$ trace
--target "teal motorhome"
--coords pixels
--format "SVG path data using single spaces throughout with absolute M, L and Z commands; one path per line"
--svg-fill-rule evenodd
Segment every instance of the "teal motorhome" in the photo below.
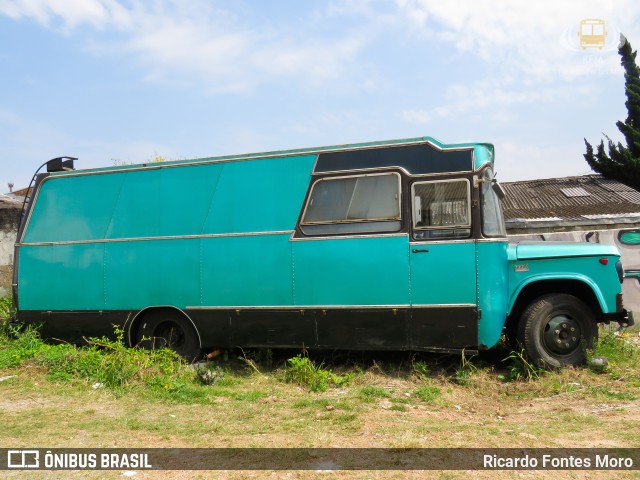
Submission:
M 503 331 L 520 340 L 533 360 L 557 366 L 582 362 L 585 348 L 597 335 L 596 322 L 632 322 L 622 306 L 620 253 L 614 246 L 570 244 L 507 244 L 500 203 L 500 188 L 493 176 L 494 147 L 485 143 L 446 145 L 426 136 L 412 139 L 85 170 L 68 170 L 62 158 L 48 162 L 48 173 L 38 175 L 30 201 L 23 215 L 15 253 L 15 295 L 18 321 L 43 324 L 44 335 L 69 338 L 112 333 L 114 324 L 122 326 L 131 345 L 144 341 L 171 347 L 189 358 L 212 348 L 247 347 L 287 347 L 442 351 L 481 350 L 495 346 Z

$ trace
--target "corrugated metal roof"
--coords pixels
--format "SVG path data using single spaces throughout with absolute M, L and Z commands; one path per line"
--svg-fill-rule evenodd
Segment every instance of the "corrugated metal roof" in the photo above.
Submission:
M 637 216 L 640 211 L 640 192 L 633 189 L 614 180 L 604 178 L 600 175 L 587 175 L 581 176 L 512 182 L 503 184 L 506 194 L 503 205 L 506 222 L 548 218 L 553 217 L 563 221 L 578 221 L 587 219 Z M 582 193 L 579 195 L 571 195 L 578 192 Z
M 581 187 L 576 187 L 574 188 L 562 188 L 560 189 L 563 193 L 565 196 L 570 197 L 589 196 L 591 194 L 585 190 Z

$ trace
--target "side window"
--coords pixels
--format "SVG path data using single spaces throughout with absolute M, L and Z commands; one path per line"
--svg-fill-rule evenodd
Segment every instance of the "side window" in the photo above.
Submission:
M 500 199 L 493 189 L 493 174 L 488 168 L 484 173 L 482 179 L 481 199 L 482 205 L 482 231 L 485 236 L 490 237 L 506 237 L 506 232 L 505 225 L 502 212 Z
M 450 180 L 423 182 L 414 183 L 412 187 L 413 209 L 413 238 L 418 239 L 447 239 L 468 238 L 471 234 L 470 189 L 469 181 L 465 179 Z
M 400 230 L 401 226 L 400 201 L 400 175 L 396 173 L 375 174 L 345 177 L 323 178 L 314 183 L 300 224 L 301 232 L 310 235 L 393 232 Z

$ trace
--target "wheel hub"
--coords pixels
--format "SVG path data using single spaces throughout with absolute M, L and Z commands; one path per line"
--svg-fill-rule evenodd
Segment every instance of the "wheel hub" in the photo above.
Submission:
M 543 336 L 544 342 L 547 348 L 553 352 L 559 354 L 568 354 L 578 348 L 580 344 L 582 333 L 578 322 L 567 314 L 560 314 L 551 318 L 547 324 Z

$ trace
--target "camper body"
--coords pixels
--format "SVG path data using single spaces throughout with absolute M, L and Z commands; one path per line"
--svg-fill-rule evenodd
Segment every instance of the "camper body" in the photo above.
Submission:
M 500 189 L 493 176 L 494 147 L 485 143 L 446 145 L 428 137 L 403 140 L 50 173 L 40 175 L 22 220 L 15 253 L 14 294 L 20 322 L 42 324 L 44 335 L 69 339 L 113 334 L 114 324 L 124 329 L 130 345 L 167 345 L 191 359 L 210 348 L 267 347 L 441 351 L 479 350 L 495 346 L 506 328 L 544 363 L 571 364 L 584 358 L 584 344 L 592 341 L 596 321 L 630 322 L 621 304 L 619 254 L 615 247 L 603 245 L 508 245 L 500 204 Z M 564 305 L 531 327 L 531 306 L 544 299 Z M 548 335 L 549 324 L 562 330 L 564 322 L 568 333 Z M 549 348 L 562 336 L 562 348 Z

